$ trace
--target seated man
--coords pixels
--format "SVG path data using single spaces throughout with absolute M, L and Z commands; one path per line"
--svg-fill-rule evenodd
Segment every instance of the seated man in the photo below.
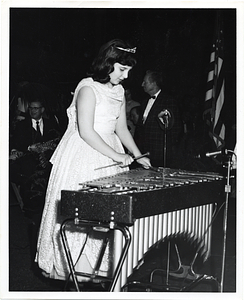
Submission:
M 49 160 L 57 145 L 60 139 L 60 130 L 56 121 L 42 117 L 45 110 L 43 101 L 37 99 L 32 101 L 28 105 L 29 115 L 23 120 L 19 122 L 11 139 L 11 148 L 9 166 L 10 182 L 16 183 L 20 188 L 20 194 L 23 204 L 23 210 L 25 214 L 31 221 L 29 229 L 30 239 L 30 246 L 32 265 L 35 269 L 34 259 L 36 248 L 37 237 L 43 209 L 45 201 L 45 197 L 47 185 L 51 169 L 51 164 Z
M 16 183 L 20 188 L 20 192 L 24 205 L 23 209 L 31 218 L 35 215 L 41 216 L 44 203 L 47 184 L 51 168 L 51 164 L 49 160 L 60 139 L 60 131 L 57 123 L 50 119 L 44 118 L 43 114 L 45 110 L 43 101 L 37 99 L 32 101 L 28 104 L 29 116 L 19 122 L 12 137 L 11 146 L 9 171 L 10 175 L 10 181 Z

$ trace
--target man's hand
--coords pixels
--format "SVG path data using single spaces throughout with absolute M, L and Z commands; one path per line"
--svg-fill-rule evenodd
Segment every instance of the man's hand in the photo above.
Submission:
M 15 149 L 11 150 L 11 151 L 9 159 L 11 160 L 15 160 L 20 157 L 23 156 L 24 153 L 21 151 L 19 151 Z
M 39 143 L 36 144 L 30 145 L 28 148 L 28 150 L 32 152 L 41 153 L 42 151 L 40 146 L 42 145 Z

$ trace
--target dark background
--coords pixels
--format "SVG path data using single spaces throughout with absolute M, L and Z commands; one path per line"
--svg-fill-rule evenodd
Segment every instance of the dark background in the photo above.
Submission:
M 123 9 L 87 8 L 10 8 L 10 99 L 13 99 L 22 87 L 24 82 L 38 83 L 38 92 L 45 92 L 50 107 L 55 108 L 60 101 L 65 101 L 64 107 L 68 106 L 71 100 L 71 95 L 77 84 L 86 74 L 93 59 L 102 44 L 114 38 L 120 38 L 129 41 L 132 45 L 137 47 L 137 54 L 138 63 L 132 71 L 127 84 L 131 89 L 135 100 L 140 101 L 144 95 L 141 84 L 146 69 L 153 69 L 161 71 L 166 75 L 168 87 L 178 101 L 182 111 L 182 116 L 186 112 L 194 118 L 201 119 L 204 108 L 204 102 L 211 49 L 214 39 L 217 12 L 221 14 L 224 24 L 224 52 L 226 86 L 224 110 L 223 116 L 226 127 L 226 142 L 232 147 L 235 136 L 236 112 L 236 9 L 163 9 L 129 8 Z

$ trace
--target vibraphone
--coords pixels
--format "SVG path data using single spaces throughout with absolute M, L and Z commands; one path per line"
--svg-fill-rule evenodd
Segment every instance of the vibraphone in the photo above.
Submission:
M 165 168 L 159 168 L 155 170 L 137 169 L 98 179 L 81 185 L 81 189 L 77 191 L 62 191 L 61 204 L 61 215 L 78 220 L 98 221 L 112 228 L 116 224 L 120 224 L 129 229 L 132 243 L 124 255 L 120 270 L 116 277 L 112 290 L 120 291 L 129 276 L 151 246 L 164 237 L 179 232 L 187 232 L 201 239 L 204 243 L 206 256 L 210 255 L 211 229 L 211 224 L 213 209 L 213 203 L 223 202 L 224 183 L 223 177 L 217 173 L 194 172 Z M 124 244 L 123 232 L 116 231 L 114 246 L 114 266 L 121 262 L 120 254 Z

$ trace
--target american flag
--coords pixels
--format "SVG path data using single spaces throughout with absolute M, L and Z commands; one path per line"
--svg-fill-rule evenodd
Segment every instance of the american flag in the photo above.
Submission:
M 210 57 L 210 69 L 208 74 L 207 85 L 207 89 L 205 99 L 205 105 L 204 118 L 206 122 L 209 127 L 209 133 L 210 137 L 214 140 L 217 149 L 223 148 L 225 144 L 225 125 L 222 119 L 222 111 L 224 103 L 225 95 L 225 84 L 224 71 L 223 30 L 222 22 L 220 16 L 221 15 L 217 15 L 216 30 L 215 37 Z

